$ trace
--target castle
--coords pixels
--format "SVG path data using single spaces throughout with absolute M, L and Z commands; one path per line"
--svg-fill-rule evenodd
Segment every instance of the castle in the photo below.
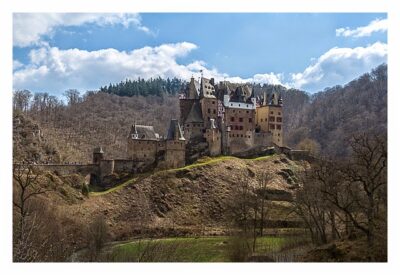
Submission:
M 179 98 L 180 108 L 180 120 L 172 119 L 167 134 L 162 136 L 155 132 L 153 126 L 140 125 L 136 124 L 132 125 L 127 140 L 127 155 L 121 159 L 106 159 L 104 152 L 101 147 L 94 149 L 92 164 L 40 164 L 35 167 L 46 170 L 56 172 L 60 175 L 80 174 L 86 177 L 91 184 L 107 185 L 107 178 L 114 174 L 133 173 L 182 167 L 204 155 L 212 156 L 223 155 L 252 156 L 269 152 L 275 148 L 293 158 L 303 157 L 302 153 L 283 146 L 283 114 L 281 97 L 276 93 L 256 97 L 252 88 L 247 85 L 235 84 L 224 81 L 216 85 L 213 79 L 202 78 L 198 82 L 192 77 Z
M 135 123 L 131 128 L 127 143 L 127 158 L 134 161 L 152 164 L 156 168 L 164 169 L 184 166 L 188 161 L 192 161 L 203 155 L 215 156 L 220 155 L 250 155 L 264 150 L 273 146 L 278 147 L 283 147 L 283 121 L 282 98 L 276 93 L 256 97 L 250 86 L 230 83 L 226 81 L 215 84 L 214 79 L 207 79 L 203 77 L 198 82 L 192 77 L 179 98 L 181 115 L 179 120 L 172 119 L 166 138 L 162 137 L 154 131 L 153 126 L 138 125 Z

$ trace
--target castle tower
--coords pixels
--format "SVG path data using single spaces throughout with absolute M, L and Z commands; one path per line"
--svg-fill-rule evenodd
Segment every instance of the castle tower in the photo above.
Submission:
M 93 161 L 92 159 L 93 164 L 100 164 L 100 163 L 104 158 L 104 150 L 103 152 L 102 147 L 96 147 L 93 152 Z
M 210 127 L 206 129 L 204 136 L 208 144 L 208 148 L 210 156 L 216 156 L 221 154 L 221 147 L 222 143 L 221 138 L 221 133 L 215 124 L 215 120 L 214 119 L 210 119 Z
M 261 133 L 267 133 L 270 135 L 271 141 L 274 144 L 281 147 L 283 146 L 283 101 L 281 95 L 278 96 L 278 93 L 274 89 L 270 97 L 264 95 L 263 105 L 256 109 L 256 125 Z
M 185 122 L 187 119 L 195 102 L 199 102 L 200 89 L 200 85 L 198 81 L 197 81 L 192 77 L 190 81 L 187 85 L 184 92 L 183 96 L 179 98 L 180 112 L 180 122 L 184 128 L 186 128 L 186 124 Z
M 185 138 L 178 120 L 174 119 L 171 119 L 170 126 L 167 134 L 167 138 L 165 141 L 165 156 L 164 161 L 165 159 L 164 165 L 160 165 L 165 167 L 163 168 L 176 168 L 181 167 L 185 165 Z
M 199 100 L 195 100 L 186 118 L 183 122 L 184 130 L 184 136 L 187 143 L 191 138 L 202 137 L 203 135 L 204 123 L 200 104 Z
M 203 118 L 205 128 L 208 128 L 210 125 L 210 120 L 212 119 L 217 120 L 218 118 L 218 101 L 215 95 L 215 88 L 213 84 L 214 80 L 210 80 L 202 77 L 201 79 L 200 88 L 200 100 L 201 110 Z

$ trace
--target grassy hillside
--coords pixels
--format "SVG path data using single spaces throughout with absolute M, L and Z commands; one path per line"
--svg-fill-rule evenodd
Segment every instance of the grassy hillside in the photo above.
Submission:
M 290 212 L 290 198 L 298 186 L 295 182 L 295 174 L 304 169 L 302 163 L 290 161 L 283 154 L 254 159 L 242 159 L 231 157 L 207 158 L 186 167 L 153 173 L 138 175 L 116 187 L 103 192 L 91 192 L 87 197 L 82 195 L 81 191 L 82 185 L 85 179 L 77 175 L 62 177 L 50 173 L 46 173 L 40 177 L 40 186 L 48 192 L 38 196 L 35 200 L 36 210 L 40 219 L 42 214 L 47 213 L 52 217 L 49 221 L 46 214 L 42 225 L 46 224 L 47 228 L 56 228 L 56 233 L 52 231 L 45 234 L 62 234 L 59 243 L 66 251 L 63 255 L 71 255 L 72 251 L 84 248 L 87 244 L 86 239 L 88 227 L 96 217 L 102 217 L 105 221 L 109 232 L 108 241 L 116 241 L 127 240 L 136 236 L 157 238 L 184 236 L 203 236 L 226 235 L 230 229 L 229 208 L 235 191 L 244 184 L 256 185 L 256 177 L 264 172 L 271 174 L 271 178 L 267 186 L 267 227 L 277 228 L 282 227 L 299 227 L 299 219 Z M 291 180 L 281 172 L 290 170 L 294 173 Z M 43 207 L 48 210 L 43 212 Z
M 115 262 L 131 262 L 138 261 L 150 246 L 157 252 L 149 257 L 143 257 L 140 261 L 165 262 L 229 262 L 229 247 L 235 240 L 225 236 L 223 237 L 212 237 L 192 238 L 188 237 L 184 238 L 168 238 L 153 240 L 144 240 L 129 242 L 112 246 L 106 257 Z M 266 254 L 270 255 L 272 261 L 280 250 L 281 250 L 297 240 L 295 237 L 271 236 L 261 238 L 257 239 L 256 251 L 260 254 Z

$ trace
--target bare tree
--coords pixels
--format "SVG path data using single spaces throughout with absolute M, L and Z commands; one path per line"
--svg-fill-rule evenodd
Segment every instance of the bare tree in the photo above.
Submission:
M 13 243 L 14 251 L 14 261 L 35 261 L 38 256 L 40 248 L 36 246 L 35 248 L 33 236 L 35 232 L 39 230 L 41 226 L 38 220 L 37 215 L 32 213 L 31 208 L 31 201 L 37 196 L 46 192 L 46 190 L 40 187 L 38 183 L 39 173 L 33 169 L 32 165 L 14 164 L 13 169 L 14 188 L 13 193 L 13 205 L 15 210 L 14 215 L 15 218 L 14 223 Z
M 82 101 L 82 99 L 78 90 L 74 89 L 70 89 L 66 91 L 65 90 L 64 95 L 66 98 L 69 106 L 72 106 Z
M 17 110 L 24 112 L 27 112 L 29 108 L 29 105 L 32 94 L 29 90 L 18 90 L 13 92 L 13 107 L 14 111 Z
M 231 203 L 228 208 L 229 212 L 228 215 L 236 232 L 238 239 L 234 241 L 239 244 L 238 240 L 249 240 L 246 241 L 248 249 L 254 253 L 256 249 L 257 238 L 263 235 L 263 230 L 265 226 L 267 215 L 266 201 L 267 197 L 267 184 L 271 178 L 271 174 L 263 173 L 251 181 L 242 180 L 234 193 L 233 192 Z
M 301 177 L 302 188 L 296 192 L 294 203 L 294 210 L 302 219 L 309 230 L 313 242 L 317 244 L 323 244 L 329 241 L 328 234 L 330 230 L 330 239 L 333 240 L 340 236 L 336 221 L 340 218 L 336 206 L 326 199 L 326 190 L 330 189 L 332 193 L 334 192 L 343 194 L 337 187 L 342 181 L 342 177 L 338 166 L 334 161 L 320 160 L 312 164 L 311 169 L 305 171 Z
M 38 185 L 38 181 L 39 175 L 38 171 L 34 171 L 33 166 L 31 165 L 18 164 L 14 164 L 13 169 L 13 179 L 16 184 L 14 187 L 14 193 L 13 206 L 18 209 L 19 214 L 20 218 L 20 225 L 21 229 L 23 229 L 25 219 L 29 214 L 29 202 L 33 197 L 37 196 L 46 192 L 46 190 L 42 188 Z M 22 235 L 23 230 L 20 231 Z
M 98 260 L 97 259 L 108 238 L 108 229 L 104 216 L 100 215 L 96 216 L 98 217 L 95 217 L 89 226 L 87 230 L 87 237 L 89 253 L 89 259 L 92 261 Z
M 344 181 L 338 185 L 324 190 L 327 199 L 343 212 L 348 217 L 355 227 L 363 232 L 367 236 L 369 247 L 374 245 L 376 224 L 379 217 L 382 213 L 379 209 L 386 209 L 387 164 L 387 145 L 385 136 L 371 135 L 365 133 L 360 135 L 354 136 L 350 144 L 353 151 L 352 160 L 341 170 L 344 176 Z

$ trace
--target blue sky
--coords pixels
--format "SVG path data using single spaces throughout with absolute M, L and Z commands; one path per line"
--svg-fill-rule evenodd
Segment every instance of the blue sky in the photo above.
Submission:
M 76 88 L 82 91 L 96 89 L 111 82 L 118 82 L 127 78 L 172 77 L 188 78 L 192 75 L 199 76 L 199 70 L 203 70 L 205 76 L 237 82 L 252 82 L 280 84 L 305 90 L 312 93 L 334 85 L 342 85 L 382 63 L 387 61 L 387 15 L 366 13 L 323 13 L 313 14 L 301 13 L 153 13 L 131 14 L 39 14 L 14 14 L 13 22 L 14 26 L 13 52 L 14 66 L 14 89 L 28 89 L 35 92 L 41 91 L 59 95 L 68 88 Z

